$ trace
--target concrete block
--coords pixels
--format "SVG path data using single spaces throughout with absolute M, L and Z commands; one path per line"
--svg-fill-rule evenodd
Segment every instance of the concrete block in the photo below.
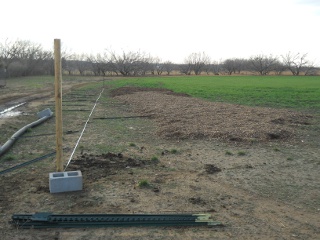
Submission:
M 51 116 L 53 114 L 51 110 L 49 109 L 51 108 L 46 108 L 48 109 L 45 109 L 37 113 L 37 115 L 39 119 L 44 117 Z
M 68 192 L 73 191 L 79 191 L 83 189 L 83 184 L 82 175 L 81 171 L 71 171 L 67 172 L 57 172 L 49 173 L 49 185 L 50 193 Z

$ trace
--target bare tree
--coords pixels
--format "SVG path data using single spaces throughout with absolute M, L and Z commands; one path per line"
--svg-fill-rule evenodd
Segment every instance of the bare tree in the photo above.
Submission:
M 243 71 L 247 69 L 248 67 L 248 61 L 247 59 L 237 58 L 235 60 L 235 70 L 237 74 L 241 74 L 241 71 Z
M 189 66 L 191 71 L 192 71 L 197 75 L 201 74 L 201 73 L 204 69 L 205 65 L 210 64 L 210 57 L 206 54 L 203 52 L 201 53 L 193 53 L 188 56 L 185 60 L 185 64 Z M 192 73 L 190 72 L 191 73 L 187 75 L 189 75 Z
M 153 76 L 155 73 L 157 61 L 161 61 L 153 57 L 149 54 L 147 55 L 142 53 L 140 61 L 137 62 L 136 67 L 137 71 L 135 75 L 145 75 L 149 73 L 151 73 Z
M 23 76 L 36 75 L 42 74 L 43 72 L 43 63 L 50 59 L 52 56 L 51 52 L 43 50 L 41 45 L 27 41 L 22 41 L 24 42 L 20 42 L 21 46 L 19 57 L 20 60 L 25 67 L 25 71 L 23 72 Z
M 61 57 L 62 69 L 67 72 L 68 72 L 69 75 L 73 75 L 76 72 L 77 68 L 76 64 L 75 63 L 77 55 L 74 53 L 65 49 L 64 48 L 61 54 Z M 53 75 L 54 73 L 54 60 L 52 60 L 52 61 Z
M 226 59 L 223 63 L 223 68 L 228 75 L 232 75 L 231 74 L 236 72 L 236 68 L 235 64 L 236 66 L 234 59 Z
M 223 65 L 222 60 L 218 60 L 220 61 L 213 61 L 211 65 L 211 68 L 214 75 L 220 75 L 220 74 L 223 70 Z
M 258 72 L 261 75 L 266 75 L 270 73 L 270 72 L 274 70 L 274 67 L 278 60 L 277 58 L 272 56 L 273 55 L 268 56 L 262 55 L 257 55 L 255 56 L 250 58 L 249 60 L 251 67 L 252 71 Z
M 106 75 L 107 70 L 105 66 L 106 63 L 105 60 L 101 54 L 96 54 L 98 55 L 91 55 L 87 56 L 87 60 L 91 65 L 91 70 L 95 76 Z
M 229 75 L 233 74 L 231 73 L 237 74 L 235 73 L 239 74 L 248 67 L 248 60 L 240 58 L 235 58 L 231 59 L 226 59 L 223 63 L 223 68 L 225 72 Z
M 7 73 L 9 67 L 13 62 L 18 60 L 19 58 L 20 46 L 19 41 L 13 42 L 7 40 L 3 43 L 0 43 L 0 59 L 3 63 L 3 66 Z
M 167 75 L 171 75 L 170 74 L 174 69 L 174 65 L 171 61 L 167 61 L 162 64 L 162 65 L 165 72 L 167 72 Z
M 278 61 L 277 60 L 274 64 L 274 68 L 273 66 L 276 75 L 281 75 L 287 68 L 282 62 Z
M 187 75 L 191 75 L 192 71 L 192 67 L 191 63 L 186 63 L 188 64 L 183 64 L 179 65 L 180 74 L 181 73 Z
M 87 61 L 87 57 L 88 58 L 86 54 L 75 54 L 74 57 L 74 61 L 73 59 L 72 63 L 75 67 L 76 70 L 78 70 L 80 75 L 82 76 L 86 75 L 86 72 L 91 71 L 92 71 L 92 69 L 90 65 L 90 62 Z
M 77 67 L 75 63 L 76 60 L 74 58 L 70 58 L 62 57 L 61 61 L 62 63 L 62 69 L 68 73 L 68 75 L 73 75 L 74 73 L 77 69 Z
M 282 59 L 284 64 L 287 68 L 287 69 L 291 71 L 292 74 L 296 76 L 300 75 L 302 69 L 310 64 L 310 62 L 306 59 L 308 54 L 307 53 L 301 54 L 300 53 L 294 54 L 290 52 L 285 55 L 282 56 Z
M 121 55 L 117 54 L 113 51 L 109 51 L 109 62 L 111 62 L 117 72 L 124 76 L 132 76 L 141 74 L 145 73 L 146 65 L 147 60 L 146 62 L 145 54 L 139 52 L 135 52 L 129 51 L 131 52 L 125 52 L 123 51 Z
M 103 64 L 104 71 L 108 72 L 111 75 L 115 73 L 118 76 L 120 73 L 117 68 L 117 66 L 114 61 L 113 56 L 114 52 L 107 50 L 106 50 L 103 55 L 102 58 L 103 58 L 104 66 Z
M 114 65 L 109 60 L 106 54 L 100 55 L 99 53 L 97 56 L 97 62 L 99 63 L 99 67 L 100 71 L 104 77 L 105 76 L 108 74 L 110 74 L 110 75 L 114 72 L 116 72 L 114 68 Z
M 317 72 L 317 68 L 316 68 L 314 63 L 310 63 L 310 64 L 306 66 L 302 69 L 305 73 L 306 76 L 311 76 L 318 75 Z
M 165 68 L 163 63 L 160 63 L 156 65 L 156 71 L 158 75 L 162 75 L 163 71 L 164 73 Z
M 158 75 L 162 75 L 163 71 L 165 71 L 165 69 L 164 65 L 159 57 L 155 57 L 154 59 L 153 57 L 153 70 L 151 72 L 154 76 L 154 70 L 157 74 Z
M 203 67 L 203 71 L 208 75 L 212 72 L 213 72 L 213 66 L 210 62 L 209 64 L 207 64 Z

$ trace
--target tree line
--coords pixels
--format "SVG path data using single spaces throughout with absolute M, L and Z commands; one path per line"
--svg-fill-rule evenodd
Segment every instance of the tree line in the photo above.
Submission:
M 64 74 L 73 75 L 81 75 L 108 76 L 112 75 L 121 76 L 169 75 L 178 74 L 192 75 L 209 74 L 219 75 L 246 74 L 268 75 L 272 73 L 279 75 L 289 71 L 292 75 L 316 75 L 318 71 L 314 64 L 307 58 L 308 54 L 294 53 L 290 52 L 279 57 L 270 55 L 258 54 L 247 59 L 241 58 L 231 58 L 219 61 L 213 61 L 205 52 L 193 53 L 187 56 L 182 64 L 174 63 L 170 61 L 162 61 L 159 57 L 155 57 L 140 51 L 122 51 L 120 54 L 110 50 L 106 50 L 95 55 L 89 54 L 77 54 L 64 51 L 62 54 L 62 66 Z M 34 43 L 30 41 L 17 40 L 12 42 L 6 41 L 0 44 L 0 72 L 5 73 L 7 77 L 33 76 L 36 75 L 54 75 L 54 60 L 53 51 L 44 50 L 41 44 Z

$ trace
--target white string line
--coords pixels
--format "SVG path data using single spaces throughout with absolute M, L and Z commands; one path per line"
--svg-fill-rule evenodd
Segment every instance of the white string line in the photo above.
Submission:
M 82 131 L 78 140 L 77 141 L 72 153 L 71 154 L 71 155 L 64 170 L 64 172 L 67 168 L 69 164 L 72 159 L 73 156 L 80 141 L 85 130 L 87 125 L 94 110 L 97 104 L 97 103 L 101 96 L 104 90 L 104 88 L 103 88 L 95 102 L 95 103 L 87 120 Z

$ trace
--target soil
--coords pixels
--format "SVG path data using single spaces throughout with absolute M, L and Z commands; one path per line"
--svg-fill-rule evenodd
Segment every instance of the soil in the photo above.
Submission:
M 89 183 L 97 180 L 101 178 L 105 178 L 111 175 L 115 175 L 119 173 L 119 171 L 135 167 L 144 167 L 148 165 L 147 161 L 140 160 L 138 159 L 134 159 L 130 157 L 124 156 L 120 153 L 116 154 L 108 152 L 109 153 L 99 155 L 87 154 L 86 153 L 82 154 L 70 162 L 68 170 L 73 171 L 71 170 L 77 171 L 75 170 L 81 169 L 83 175 L 85 179 L 87 179 Z
M 283 140 L 291 140 L 295 137 L 296 127 L 300 125 L 309 125 L 312 119 L 312 115 L 281 109 L 276 109 L 256 107 L 252 107 L 223 103 L 216 103 L 188 97 L 181 97 L 181 94 L 176 94 L 168 90 L 164 91 L 148 91 L 144 88 L 138 93 L 139 88 L 129 88 L 128 87 L 118 89 L 111 94 L 118 99 L 132 105 L 135 111 L 141 114 L 152 115 L 158 124 L 157 132 L 160 136 L 171 139 L 216 139 L 232 141 L 244 141 L 248 142 L 257 141 L 267 141 L 276 139 Z
M 222 103 L 215 103 L 172 92 L 168 90 L 126 87 L 113 91 L 105 90 L 82 139 L 82 143 L 67 167 L 67 171 L 82 170 L 84 182 L 83 191 L 54 194 L 49 194 L 48 173 L 54 171 L 54 157 L 0 176 L 0 219 L 1 239 L 273 239 L 320 239 L 320 181 L 318 176 L 320 168 L 319 127 L 320 120 L 318 114 L 300 112 L 284 109 L 259 108 Z M 13 213 L 34 213 L 35 212 L 75 213 L 210 213 L 215 221 L 221 221 L 225 227 L 172 227 L 126 228 L 21 230 L 8 224 Z M 0 158 L 0 171 L 44 154 L 54 147 L 54 136 L 33 136 L 54 131 L 54 118 L 33 130 L 15 144 L 8 154 Z M 64 135 L 66 159 L 71 153 L 89 112 L 64 112 L 64 130 L 76 133 Z M 88 99 L 86 108 L 90 109 L 100 89 L 85 91 L 75 88 L 63 99 Z M 31 119 L 21 116 L 5 122 L 1 127 L 1 141 L 5 140 L 13 130 Z M 46 98 L 21 106 L 26 111 L 36 111 L 52 99 Z M 8 160 L 7 155 L 13 156 L 13 160 Z M 147 187 L 142 187 L 141 182 L 147 183 Z M 108 116 L 108 120 L 97 119 Z

